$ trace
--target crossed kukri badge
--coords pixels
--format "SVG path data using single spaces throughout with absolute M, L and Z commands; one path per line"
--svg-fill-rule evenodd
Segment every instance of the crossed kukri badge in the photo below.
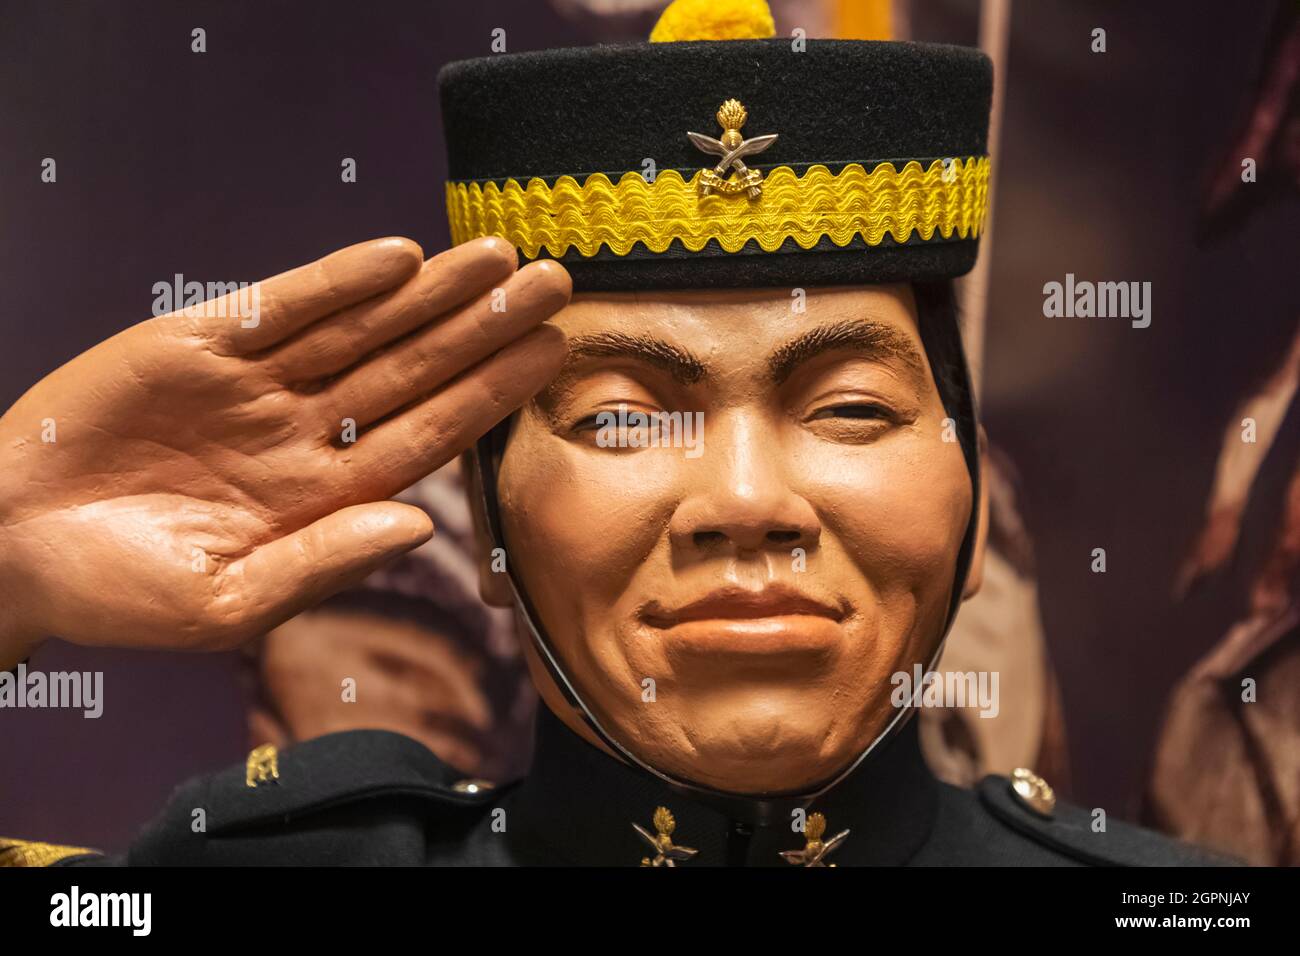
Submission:
M 698 149 L 723 157 L 714 168 L 701 170 L 698 188 L 701 196 L 707 196 L 714 190 L 724 194 L 734 194 L 745 190 L 751 198 L 757 198 L 761 193 L 762 172 L 747 168 L 742 158 L 762 152 L 775 142 L 778 134 L 770 134 L 744 139 L 739 131 L 746 121 L 747 113 L 742 104 L 734 99 L 728 99 L 719 109 L 715 117 L 724 130 L 721 140 L 693 132 L 687 132 L 688 137 Z M 734 176 L 727 178 L 730 170 L 734 170 Z

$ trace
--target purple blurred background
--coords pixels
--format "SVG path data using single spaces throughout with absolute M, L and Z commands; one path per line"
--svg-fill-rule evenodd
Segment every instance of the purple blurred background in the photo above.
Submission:
M 1180 606 L 1169 597 L 1176 568 L 1199 527 L 1223 427 L 1290 338 L 1300 303 L 1295 200 L 1275 203 L 1226 240 L 1200 249 L 1193 234 L 1206 174 L 1235 130 L 1252 88 L 1275 3 L 1014 3 L 998 188 L 984 399 L 985 425 L 1021 471 L 1025 519 L 1037 542 L 1042 612 L 1064 699 L 1076 802 L 1134 817 L 1164 701 L 1173 683 L 1241 611 L 1232 588 L 1210 588 Z M 151 314 L 152 285 L 177 273 L 204 281 L 252 281 L 366 237 L 410 235 L 430 253 L 447 247 L 435 75 L 445 61 L 488 53 L 492 28 L 504 27 L 511 52 L 587 41 L 542 2 L 186 3 L 144 0 L 128 4 L 10 2 L 0 4 L 0 108 L 7 146 L 0 154 L 1 408 L 78 351 Z M 0 834 L 119 848 L 184 777 L 244 758 L 243 698 L 233 656 L 196 657 L 79 649 L 51 641 L 33 660 L 42 669 L 104 670 L 106 709 L 98 722 L 60 711 L 0 711 Z M 1044 319 L 1042 285 L 1071 272 L 1082 279 L 1151 281 L 1154 311 L 1150 329 L 1132 329 L 1124 319 Z M 916 1 L 911 15 L 914 38 L 975 43 L 975 0 Z M 1090 53 L 1090 30 L 1107 29 L 1108 53 Z M 1088 570 L 1094 547 L 1107 548 L 1108 574 Z M 339 181 L 343 157 L 357 159 L 358 183 Z M 44 157 L 57 159 L 58 184 L 39 181 Z M 207 53 L 190 52 L 192 28 L 207 29 Z

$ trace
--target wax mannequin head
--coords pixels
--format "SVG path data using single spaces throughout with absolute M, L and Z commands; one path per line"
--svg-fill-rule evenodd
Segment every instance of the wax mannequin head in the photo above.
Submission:
M 790 791 L 826 780 L 856 757 L 894 718 L 891 675 L 930 661 L 945 626 L 958 557 L 973 505 L 970 477 L 926 356 L 910 286 L 810 288 L 804 311 L 795 311 L 789 289 L 579 294 L 554 321 L 569 337 L 570 361 L 557 380 L 514 416 L 498 472 L 497 494 L 508 559 L 565 669 L 607 731 L 640 759 L 675 777 L 736 793 Z M 546 703 L 570 728 L 596 739 L 564 700 L 530 645 L 529 666 Z M 624 406 L 628 412 L 681 412 L 682 428 L 646 429 L 635 419 L 595 418 Z M 484 560 L 481 590 L 491 603 L 509 604 L 507 581 Z M 684 426 L 702 420 L 702 442 Z

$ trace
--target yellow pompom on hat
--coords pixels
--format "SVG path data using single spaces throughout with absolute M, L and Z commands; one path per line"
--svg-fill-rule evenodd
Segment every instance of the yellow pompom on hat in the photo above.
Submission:
M 775 33 L 775 24 L 767 2 L 763 0 L 675 0 L 663 12 L 649 37 L 651 42 L 692 41 L 703 40 L 747 40 L 772 38 Z

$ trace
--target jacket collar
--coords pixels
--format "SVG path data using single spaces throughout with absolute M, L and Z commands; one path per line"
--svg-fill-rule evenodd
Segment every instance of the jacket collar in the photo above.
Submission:
M 699 851 L 685 866 L 786 865 L 779 852 L 804 848 L 804 834 L 793 830 L 791 817 L 781 817 L 764 826 L 738 825 L 730 814 L 682 795 L 652 775 L 617 760 L 573 733 L 543 705 L 539 708 L 533 769 L 508 799 L 509 832 L 518 851 L 540 863 L 566 863 L 582 865 L 635 865 L 653 852 L 633 829 L 634 822 L 654 834 L 652 816 L 657 806 L 667 807 L 677 820 L 672 842 Z M 899 865 L 911 858 L 926 842 L 937 816 L 939 784 L 922 760 L 915 720 L 910 720 L 846 779 L 806 809 L 825 814 L 827 838 L 847 828 L 852 833 L 827 861 L 843 865 Z

